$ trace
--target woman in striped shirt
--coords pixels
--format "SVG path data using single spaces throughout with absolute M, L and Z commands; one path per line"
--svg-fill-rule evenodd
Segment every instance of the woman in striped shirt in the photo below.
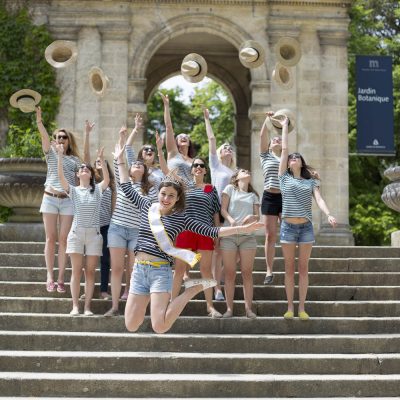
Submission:
M 187 216 L 211 227 L 220 225 L 219 217 L 220 205 L 218 194 L 214 186 L 203 182 L 207 171 L 205 161 L 199 158 L 195 158 L 193 162 L 191 171 L 193 178 L 194 185 L 190 187 L 186 194 L 186 207 L 185 212 Z M 214 241 L 212 238 L 189 231 L 184 231 L 177 236 L 176 243 L 176 247 L 198 252 L 201 257 L 200 262 L 200 270 L 202 278 L 212 278 L 211 266 L 214 247 Z M 172 298 L 178 296 L 186 269 L 188 265 L 184 261 L 177 259 L 175 265 Z M 214 318 L 219 318 L 223 316 L 213 307 L 212 290 L 210 289 L 205 291 L 205 295 L 207 306 L 207 313 Z
M 263 219 L 265 227 L 265 245 L 264 245 L 266 264 L 267 269 L 264 284 L 271 284 L 273 281 L 273 266 L 275 255 L 275 247 L 277 236 L 278 221 L 282 211 L 282 198 L 278 173 L 282 147 L 281 144 L 281 136 L 276 136 L 270 137 L 268 126 L 271 126 L 270 117 L 275 113 L 271 112 L 267 112 L 266 117 L 260 132 L 260 158 L 264 179 L 264 190 L 261 209 L 263 215 Z
M 41 136 L 42 148 L 46 158 L 47 166 L 47 173 L 43 198 L 40 211 L 42 213 L 46 238 L 45 249 L 45 260 L 47 272 L 46 291 L 51 292 L 56 291 L 60 293 L 65 293 L 64 277 L 67 258 L 66 254 L 67 236 L 72 224 L 73 216 L 73 209 L 71 200 L 66 193 L 59 179 L 58 172 L 58 166 L 56 150 L 51 145 L 51 140 L 47 131 L 43 124 L 42 118 L 41 107 L 36 107 L 36 118 L 37 126 Z M 64 154 L 63 172 L 66 179 L 70 185 L 76 185 L 76 171 L 81 163 L 75 139 L 72 133 L 64 129 L 59 129 L 54 132 L 52 139 L 57 144 L 63 144 Z M 58 277 L 56 285 L 54 278 L 54 266 L 57 237 L 58 236 Z M 91 130 L 93 125 L 86 121 L 86 130 Z
M 68 235 L 66 252 L 70 255 L 72 270 L 70 285 L 73 305 L 70 315 L 75 316 L 80 314 L 79 307 L 79 302 L 80 282 L 83 268 L 85 271 L 85 296 L 84 315 L 89 316 L 93 315 L 90 307 L 95 285 L 95 271 L 98 264 L 99 258 L 102 254 L 102 237 L 100 233 L 100 206 L 102 194 L 109 184 L 109 178 L 107 169 L 104 163 L 103 148 L 97 153 L 102 163 L 103 173 L 103 180 L 100 184 L 95 184 L 94 177 L 94 169 L 88 164 L 82 164 L 76 174 L 80 184 L 76 187 L 68 182 L 63 173 L 64 149 L 62 143 L 56 146 L 58 157 L 58 173 L 61 184 L 64 190 L 72 200 L 73 206 L 74 216 L 71 229 Z
M 282 121 L 282 151 L 279 169 L 279 176 L 283 201 L 281 232 L 280 240 L 285 262 L 285 286 L 288 305 L 288 310 L 284 315 L 284 319 L 294 319 L 294 307 L 293 303 L 294 293 L 295 254 L 296 246 L 299 248 L 298 261 L 299 283 L 299 296 L 298 317 L 302 320 L 308 320 L 309 316 L 305 310 L 305 303 L 308 287 L 308 264 L 314 241 L 314 236 L 312 222 L 312 198 L 314 198 L 318 206 L 326 215 L 330 224 L 335 228 L 336 220 L 331 214 L 320 193 L 318 175 L 305 161 L 301 154 L 297 153 L 288 154 L 288 117 Z
M 133 190 L 128 181 L 128 177 L 123 160 L 123 150 L 117 145 L 115 151 L 115 157 L 119 166 L 122 189 L 128 198 L 139 208 L 141 219 L 139 235 L 135 251 L 136 259 L 133 269 L 131 288 L 125 311 L 125 323 L 128 331 L 136 331 L 143 322 L 147 307 L 150 302 L 151 323 L 154 331 L 158 333 L 164 333 L 168 331 L 191 299 L 203 290 L 215 286 L 216 281 L 212 279 L 193 279 L 185 282 L 186 291 L 171 301 L 172 279 L 172 265 L 174 258 L 180 257 L 194 265 L 197 261 L 196 255 L 189 251 L 175 248 L 172 244 L 178 234 L 184 230 L 190 230 L 196 233 L 216 238 L 237 233 L 249 233 L 262 227 L 262 223 L 254 223 L 243 226 L 220 228 L 209 226 L 195 220 L 184 213 L 185 199 L 184 187 L 181 181 L 169 178 L 161 183 L 157 203 L 152 204 L 150 200 Z

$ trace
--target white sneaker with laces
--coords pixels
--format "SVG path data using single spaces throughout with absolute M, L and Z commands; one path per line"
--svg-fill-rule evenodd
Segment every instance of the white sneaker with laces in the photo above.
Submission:
M 198 285 L 202 285 L 203 289 L 203 290 L 214 287 L 217 285 L 217 281 L 214 279 L 189 279 L 184 282 L 184 285 L 186 289 Z

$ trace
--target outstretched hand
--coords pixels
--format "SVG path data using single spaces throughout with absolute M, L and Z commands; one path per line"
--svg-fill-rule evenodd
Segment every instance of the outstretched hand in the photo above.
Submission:
M 95 123 L 90 123 L 87 119 L 85 122 L 85 130 L 86 134 L 89 134 L 92 130 L 95 125 Z
M 135 117 L 135 128 L 133 129 L 137 130 L 142 128 L 143 126 L 143 119 L 141 115 L 142 114 L 137 113 Z
M 253 222 L 242 226 L 244 229 L 245 230 L 241 232 L 243 233 L 251 233 L 255 231 L 264 227 L 264 223 L 257 220 Z
M 125 145 L 121 146 L 120 143 L 116 143 L 114 150 L 114 152 L 112 153 L 115 160 L 120 160 L 124 157 L 123 156 L 125 149 Z
M 156 142 L 156 146 L 158 150 L 162 150 L 164 141 L 163 140 L 163 139 L 159 134 L 157 130 L 155 132 Z
M 333 228 L 336 228 L 337 224 L 337 222 L 335 218 L 336 217 L 334 217 L 331 215 L 328 216 L 328 221 Z
M 159 92 L 160 95 L 163 101 L 164 105 L 165 106 L 169 106 L 169 98 L 167 94 L 165 95 L 161 92 Z
M 98 149 L 97 152 L 97 156 L 103 163 L 104 159 L 104 147 L 102 147 Z

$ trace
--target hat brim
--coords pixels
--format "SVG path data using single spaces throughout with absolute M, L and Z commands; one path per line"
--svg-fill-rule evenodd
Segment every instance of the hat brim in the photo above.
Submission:
M 239 49 L 239 59 L 243 66 L 247 68 L 255 68 L 260 66 L 264 63 L 265 57 L 265 51 L 261 44 L 257 42 L 252 40 L 249 40 L 242 43 Z M 259 54 L 258 59 L 252 62 L 248 62 L 242 58 L 240 56 L 241 51 L 246 48 L 252 48 L 256 50 Z
M 277 85 L 282 88 L 287 90 L 293 87 L 294 81 L 293 74 L 290 68 L 283 65 L 279 63 L 277 63 L 272 73 L 272 78 Z
M 45 51 L 45 58 L 48 63 L 55 68 L 64 68 L 75 62 L 77 57 L 78 53 L 77 45 L 72 41 L 60 40 L 56 40 L 47 47 Z
M 296 65 L 300 61 L 302 53 L 301 52 L 301 47 L 299 42 L 297 39 L 290 37 L 283 37 L 278 40 L 275 46 L 275 51 L 278 62 L 283 65 L 287 67 L 292 67 Z
M 272 126 L 276 131 L 277 133 L 281 134 L 282 132 L 282 126 L 280 123 L 281 119 L 282 120 L 287 116 L 289 120 L 288 129 L 288 133 L 292 132 L 295 129 L 296 123 L 294 114 L 290 110 L 286 109 L 281 109 L 274 113 L 274 115 L 270 118 Z
M 200 69 L 199 73 L 195 76 L 191 76 L 186 73 L 181 69 L 181 73 L 184 79 L 189 82 L 193 83 L 197 83 L 203 80 L 207 74 L 208 70 L 207 63 L 205 59 L 200 55 L 196 53 L 191 53 L 187 55 L 186 55 L 182 61 L 181 65 L 189 61 L 193 61 L 197 63 L 199 65 Z
M 109 78 L 107 77 L 102 69 L 98 67 L 92 67 L 90 70 L 88 75 L 89 79 L 89 84 L 91 89 L 93 93 L 100 97 L 104 95 L 106 91 L 110 84 Z
M 35 106 L 39 103 L 41 99 L 41 95 L 37 92 L 33 90 L 29 89 L 21 89 L 15 93 L 11 96 L 9 101 L 12 107 L 21 109 L 20 108 L 18 102 L 21 98 L 26 97 L 32 98 L 34 101 Z M 30 111 L 25 111 L 21 110 L 21 111 L 26 112 L 32 112 L 36 109 L 34 108 Z

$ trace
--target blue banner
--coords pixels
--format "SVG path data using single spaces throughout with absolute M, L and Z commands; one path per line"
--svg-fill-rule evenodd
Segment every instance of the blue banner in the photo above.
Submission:
M 356 56 L 356 79 L 357 113 L 357 149 L 358 153 L 377 155 L 395 155 L 394 137 L 393 96 L 392 59 L 390 56 Z

